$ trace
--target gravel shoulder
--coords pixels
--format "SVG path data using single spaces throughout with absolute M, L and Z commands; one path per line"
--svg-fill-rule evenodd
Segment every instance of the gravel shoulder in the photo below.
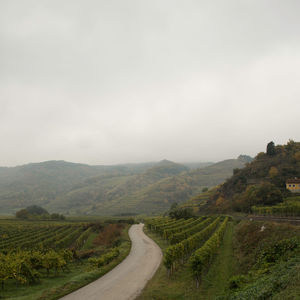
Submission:
M 60 299 L 63 300 L 80 300 L 84 299 L 95 300 L 131 300 L 136 298 L 140 293 L 146 284 L 152 277 L 159 266 L 162 259 L 162 254 L 161 250 L 156 243 L 143 233 L 143 228 L 144 224 L 135 224 L 137 225 L 132 225 L 129 231 L 129 235 L 132 242 L 132 245 L 130 253 L 125 260 L 112 270 L 97 280 L 78 290 Z

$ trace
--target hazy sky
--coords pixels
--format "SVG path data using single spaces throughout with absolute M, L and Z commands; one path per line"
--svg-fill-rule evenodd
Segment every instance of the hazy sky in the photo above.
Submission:
M 1 139 L 0 164 L 6 166 L 56 159 L 93 164 L 112 164 L 126 162 L 157 161 L 165 158 L 176 161 L 216 161 L 237 156 L 242 153 L 254 156 L 257 152 L 264 151 L 267 143 L 272 140 L 277 144 L 287 143 L 288 139 L 300 140 L 300 0 L 220 0 L 216 1 L 186 0 L 48 0 L 0 0 L 0 135 Z

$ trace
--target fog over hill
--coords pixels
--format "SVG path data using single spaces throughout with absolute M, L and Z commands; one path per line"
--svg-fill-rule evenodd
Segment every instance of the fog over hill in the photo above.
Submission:
M 43 206 L 49 210 L 69 214 L 91 214 L 104 215 L 150 213 L 157 213 L 168 209 L 172 203 L 185 201 L 191 196 L 198 192 L 205 186 L 213 186 L 222 182 L 231 175 L 233 169 L 243 167 L 244 163 L 243 159 L 239 158 L 220 162 L 215 164 L 209 163 L 196 163 L 184 165 L 166 160 L 139 164 L 128 164 L 109 166 L 93 166 L 62 161 L 50 161 L 38 163 L 34 163 L 16 167 L 0 167 L 0 196 L 1 214 L 13 213 L 19 209 L 33 204 Z M 202 168 L 194 168 L 198 165 L 209 165 Z
M 1 146 L 0 165 L 13 166 L 31 162 L 47 161 L 56 158 L 90 164 L 106 164 L 132 162 L 157 161 L 164 157 L 177 162 L 192 160 L 217 161 L 238 156 L 242 151 L 254 156 L 269 140 L 281 144 L 290 139 L 299 140 L 300 136 L 300 88 L 300 24 L 299 20 L 300 0 L 279 0 L 239 1 L 235 0 L 195 1 L 156 0 L 152 1 L 58 0 L 45 1 L 1 0 L 0 5 L 0 124 Z

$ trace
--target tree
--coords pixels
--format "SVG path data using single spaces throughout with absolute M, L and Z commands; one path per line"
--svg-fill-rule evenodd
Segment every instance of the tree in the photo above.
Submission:
M 50 217 L 52 217 L 50 218 L 56 220 L 60 219 L 60 215 L 57 213 L 52 213 Z
M 216 201 L 216 206 L 218 207 L 223 205 L 225 201 L 224 197 L 221 195 L 220 195 Z
M 190 218 L 194 216 L 193 214 L 193 210 L 190 208 L 182 208 L 178 207 L 169 211 L 169 217 L 177 219 L 181 219 L 182 218 L 186 219 Z
M 45 209 L 41 207 L 36 205 L 34 205 L 26 207 L 27 212 L 33 215 L 49 215 L 48 211 Z
M 178 203 L 176 202 L 172 204 L 170 210 L 173 210 L 177 208 L 178 207 Z
M 249 212 L 252 206 L 257 205 L 262 205 L 264 206 L 273 205 L 283 201 L 283 197 L 281 192 L 273 183 L 265 182 L 257 186 L 251 185 L 253 186 L 248 186 L 244 192 L 240 194 L 235 194 L 234 205 L 234 210 L 240 211 Z
M 281 191 L 274 185 L 268 182 L 264 182 L 266 183 L 261 184 L 258 189 L 256 194 L 257 196 L 258 203 L 264 205 L 273 205 L 283 201 L 283 197 Z
M 272 141 L 268 143 L 267 146 L 267 152 L 266 150 L 267 155 L 272 156 L 276 154 L 275 145 L 273 141 Z
M 294 159 L 297 161 L 295 162 L 300 162 L 300 151 L 296 152 L 294 155 Z
M 25 209 L 22 209 L 16 212 L 16 218 L 23 219 L 28 219 L 30 216 L 29 212 Z
M 251 211 L 251 207 L 254 205 L 256 205 L 258 201 L 257 194 L 257 187 L 252 185 L 253 186 L 247 186 L 246 190 L 243 193 L 239 194 L 235 194 L 234 198 L 233 205 L 234 210 L 239 211 L 247 212 L 247 213 Z
M 57 220 L 65 220 L 65 216 L 61 214 L 55 213 L 49 214 L 48 211 L 41 207 L 36 205 L 33 205 L 21 210 L 17 212 L 16 213 L 16 218 L 25 219 L 33 219 L 50 220 L 48 219 Z
M 269 176 L 272 178 L 276 177 L 279 173 L 278 169 L 276 167 L 272 166 L 269 171 Z

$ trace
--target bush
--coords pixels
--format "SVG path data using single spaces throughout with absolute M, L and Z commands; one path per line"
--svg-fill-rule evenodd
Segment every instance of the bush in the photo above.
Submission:
M 273 183 L 265 182 L 257 186 L 253 185 L 247 187 L 245 191 L 241 194 L 235 195 L 233 208 L 238 211 L 249 212 L 251 211 L 251 207 L 257 205 L 273 205 L 283 201 L 283 197 L 281 192 Z
M 238 275 L 231 277 L 229 281 L 229 289 L 233 290 L 236 289 L 240 288 L 246 281 L 246 277 L 243 275 Z
M 176 209 L 172 209 L 169 213 L 169 217 L 176 219 L 183 219 L 181 218 L 187 219 L 193 217 L 194 217 L 193 210 L 190 208 L 174 208 Z
M 109 263 L 115 258 L 119 256 L 119 252 L 120 253 L 118 248 L 113 248 L 107 253 L 103 255 L 98 258 L 90 258 L 88 259 L 89 263 L 95 267 L 99 268 Z

